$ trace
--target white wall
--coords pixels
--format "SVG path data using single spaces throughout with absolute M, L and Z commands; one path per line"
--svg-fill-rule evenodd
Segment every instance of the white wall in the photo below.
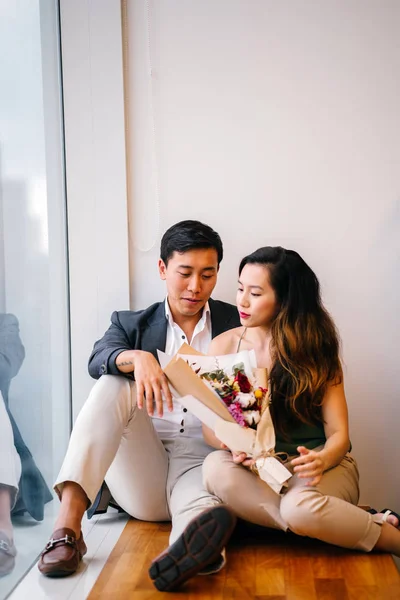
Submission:
M 66 156 L 69 245 L 71 330 L 71 353 L 73 417 L 76 417 L 94 382 L 88 375 L 87 362 L 94 343 L 108 328 L 112 311 L 129 308 L 128 228 L 127 221 L 125 149 L 121 25 L 120 0 L 60 0 L 61 18 Z
M 395 0 L 352 0 L 340 2 L 249 0 L 149 1 L 128 0 L 129 153 L 131 246 L 131 307 L 140 308 L 164 296 L 156 267 L 160 233 L 177 220 L 188 218 L 202 219 L 220 231 L 226 252 L 215 296 L 234 301 L 238 259 L 260 246 L 278 244 L 298 250 L 316 271 L 322 283 L 325 302 L 339 326 L 343 340 L 346 386 L 351 418 L 351 436 L 362 477 L 362 500 L 379 508 L 398 505 L 400 485 L 398 430 L 400 419 L 400 389 L 398 368 L 400 285 L 398 280 L 400 207 L 400 48 L 399 44 L 400 4 Z M 160 203 L 160 229 L 157 222 L 157 184 Z

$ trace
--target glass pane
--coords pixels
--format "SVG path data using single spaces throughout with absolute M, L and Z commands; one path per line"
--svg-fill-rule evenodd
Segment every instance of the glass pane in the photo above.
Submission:
M 0 387 L 0 599 L 5 597 L 36 559 L 51 533 L 58 502 L 54 497 L 52 486 L 67 446 L 70 424 L 70 396 L 68 306 L 61 96 L 59 53 L 58 3 L 54 0 L 2 0 L 0 6 Z

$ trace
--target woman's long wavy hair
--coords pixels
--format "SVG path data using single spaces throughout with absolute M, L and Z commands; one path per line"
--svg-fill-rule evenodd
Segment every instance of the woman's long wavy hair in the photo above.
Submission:
M 268 269 L 270 285 L 274 289 L 278 306 L 278 311 L 271 328 L 272 339 L 271 346 L 273 365 L 270 373 L 271 413 L 276 429 L 286 438 L 291 424 L 299 420 L 304 423 L 315 424 L 322 422 L 322 405 L 327 385 L 331 383 L 341 383 L 341 367 L 339 355 L 340 341 L 334 322 L 321 302 L 319 281 L 314 273 L 297 252 L 279 247 L 271 247 L 267 246 L 259 249 L 242 259 L 239 268 L 239 277 L 246 264 L 255 264 L 264 266 Z

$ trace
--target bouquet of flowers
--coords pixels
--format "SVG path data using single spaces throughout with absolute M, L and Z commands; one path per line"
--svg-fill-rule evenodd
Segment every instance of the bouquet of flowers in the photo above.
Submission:
M 261 418 L 261 414 L 266 400 L 267 388 L 251 383 L 245 371 L 243 362 L 233 366 L 233 372 L 230 376 L 221 368 L 212 371 L 201 373 L 199 377 L 207 382 L 223 401 L 229 412 L 238 424 L 243 427 L 248 427 L 256 430 Z

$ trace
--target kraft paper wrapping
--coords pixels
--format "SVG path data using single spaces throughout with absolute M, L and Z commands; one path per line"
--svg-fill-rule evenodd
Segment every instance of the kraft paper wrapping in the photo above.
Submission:
M 163 370 L 165 374 L 175 389 L 181 396 L 192 395 L 212 410 L 219 416 L 226 421 L 236 423 L 234 419 L 224 404 L 198 376 L 194 372 L 190 366 L 181 357 L 174 357 Z

